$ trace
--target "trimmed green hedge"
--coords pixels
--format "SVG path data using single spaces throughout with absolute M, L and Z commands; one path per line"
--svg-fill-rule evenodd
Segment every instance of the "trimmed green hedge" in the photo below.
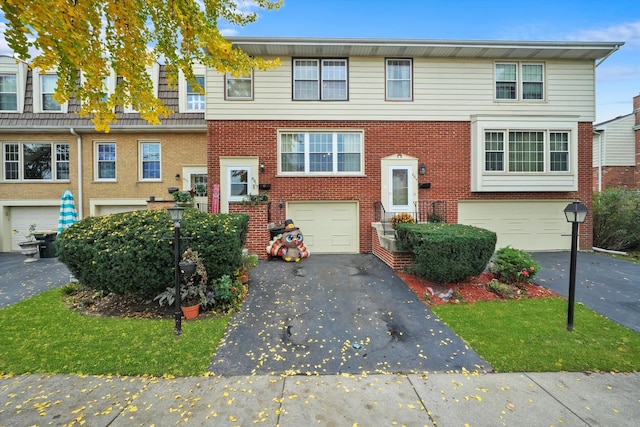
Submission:
M 496 233 L 485 229 L 459 224 L 437 223 L 428 223 L 424 224 L 399 224 L 396 229 L 398 247 L 414 254 L 415 264 L 408 268 L 410 272 L 420 277 L 439 282 L 458 282 L 480 274 L 484 271 L 490 259 L 494 252 L 497 239 Z
M 82 284 L 90 288 L 116 294 L 149 297 L 155 296 L 174 284 L 174 273 L 173 224 L 166 210 L 147 210 L 85 218 L 62 232 L 57 238 L 58 258 Z M 211 281 L 224 275 L 234 275 L 242 261 L 242 247 L 247 236 L 249 216 L 242 214 L 213 214 L 201 213 L 194 209 L 186 209 L 181 223 L 181 253 L 188 248 L 192 248 L 199 253 Z

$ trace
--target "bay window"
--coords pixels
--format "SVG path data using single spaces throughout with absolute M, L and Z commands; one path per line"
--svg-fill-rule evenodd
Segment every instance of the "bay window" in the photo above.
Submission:
M 561 172 L 569 172 L 569 150 L 570 132 L 566 131 L 531 130 L 492 130 L 484 132 L 484 172 L 530 173 Z

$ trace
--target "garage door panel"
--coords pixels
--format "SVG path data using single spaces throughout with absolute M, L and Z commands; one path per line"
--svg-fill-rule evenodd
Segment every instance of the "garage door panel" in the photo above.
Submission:
M 483 228 L 496 232 L 498 239 L 496 249 L 509 245 L 524 250 L 565 250 L 570 248 L 570 242 L 565 235 L 570 232 L 570 226 L 564 217 L 563 210 L 568 201 L 476 201 L 460 202 L 458 206 L 459 212 L 458 222 Z
M 287 217 L 293 220 L 296 226 L 300 228 L 304 236 L 304 241 L 310 253 L 359 253 L 359 235 L 358 204 L 354 201 L 345 202 L 323 201 L 310 201 L 308 202 L 291 202 L 287 204 Z
M 25 240 L 24 234 L 28 231 L 30 225 L 36 223 L 36 230 L 57 230 L 60 206 L 39 206 L 25 207 L 10 207 L 10 229 L 17 231 L 16 235 L 12 233 L 11 242 L 11 250 L 20 250 L 18 243 Z

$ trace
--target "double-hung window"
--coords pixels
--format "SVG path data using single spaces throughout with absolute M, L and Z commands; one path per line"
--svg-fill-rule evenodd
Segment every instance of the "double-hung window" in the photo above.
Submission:
M 159 180 L 161 177 L 161 157 L 160 142 L 140 142 L 140 180 Z
M 17 111 L 18 107 L 17 80 L 17 74 L 0 74 L 0 111 Z
M 412 59 L 386 59 L 386 100 L 412 100 Z
M 539 100 L 544 100 L 544 65 L 539 63 L 532 63 L 511 62 L 507 63 L 495 63 L 495 96 L 497 100 L 512 100 L 516 101 Z
M 20 143 L 9 142 L 3 144 L 4 180 L 12 181 L 51 180 L 69 180 L 69 144 L 63 143 L 42 143 L 38 142 Z
M 187 81 L 186 84 L 186 97 L 187 111 L 205 111 L 205 94 L 197 90 Z M 196 81 L 199 86 L 204 90 L 205 84 L 205 76 L 196 76 Z
M 226 73 L 225 82 L 226 89 L 225 94 L 227 100 L 249 100 L 253 99 L 253 72 L 248 74 L 235 77 L 230 73 Z
M 347 175 L 358 175 L 363 173 L 363 136 L 361 132 L 281 132 L 279 136 L 279 172 L 283 174 L 324 174 Z
M 40 76 L 41 102 L 41 109 L 44 111 L 61 111 L 62 109 L 61 105 L 53 98 L 57 84 L 58 76 L 54 74 L 44 74 Z
M 348 100 L 348 72 L 346 59 L 293 59 L 293 100 Z
M 569 172 L 569 149 L 570 133 L 566 131 L 528 130 L 492 130 L 484 132 L 484 146 L 485 172 L 527 173 L 563 172 Z
M 113 142 L 96 142 L 95 147 L 96 174 L 95 179 L 99 181 L 106 180 L 116 180 L 116 144 Z

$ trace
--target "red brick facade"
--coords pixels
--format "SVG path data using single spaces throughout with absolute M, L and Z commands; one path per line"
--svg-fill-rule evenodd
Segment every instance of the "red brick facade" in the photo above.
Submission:
M 579 123 L 578 134 L 579 192 L 562 192 L 474 193 L 470 191 L 471 135 L 471 122 L 419 122 L 311 121 L 241 121 L 208 121 L 208 174 L 213 185 L 220 174 L 220 156 L 258 156 L 265 165 L 265 172 L 260 174 L 260 183 L 270 183 L 272 188 L 268 192 L 271 201 L 276 201 L 282 198 L 284 202 L 315 200 L 358 200 L 360 208 L 360 253 L 371 253 L 373 249 L 371 225 L 374 220 L 374 203 L 380 201 L 381 183 L 381 158 L 400 153 L 418 158 L 418 163 L 426 165 L 427 172 L 419 181 L 431 182 L 431 189 L 419 189 L 419 200 L 446 200 L 446 217 L 449 222 L 457 222 L 457 201 L 462 200 L 490 200 L 579 199 L 591 209 L 592 191 L 592 123 Z M 351 177 L 277 177 L 278 129 L 304 129 L 356 129 L 364 131 L 364 166 L 365 176 Z M 581 247 L 591 248 L 591 221 L 589 218 L 580 233 L 589 235 L 581 237 Z M 247 206 L 239 205 L 240 209 Z

